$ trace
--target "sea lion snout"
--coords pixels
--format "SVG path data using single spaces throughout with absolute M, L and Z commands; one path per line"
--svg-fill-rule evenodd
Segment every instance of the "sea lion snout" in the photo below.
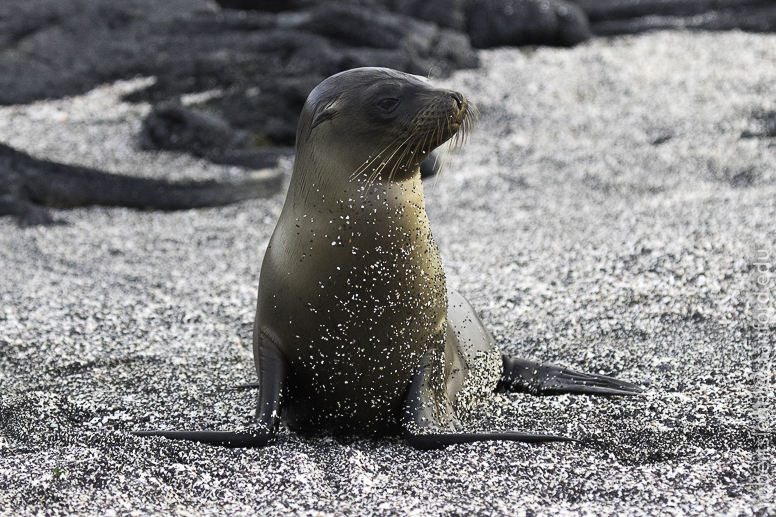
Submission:
M 437 90 L 429 88 L 428 96 L 425 104 L 416 114 L 410 128 L 425 145 L 424 151 L 428 152 L 454 137 L 453 146 L 461 145 L 471 130 L 471 126 L 476 120 L 478 112 L 475 106 L 460 92 L 449 90 Z

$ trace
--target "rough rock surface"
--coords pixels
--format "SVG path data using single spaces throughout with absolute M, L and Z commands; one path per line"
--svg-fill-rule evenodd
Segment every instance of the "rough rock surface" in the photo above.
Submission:
M 572 46 L 590 38 L 591 34 L 587 18 L 582 10 L 574 4 L 560 0 L 541 0 L 537 1 L 515 0 L 469 0 L 466 7 L 466 16 L 467 30 L 475 47 L 482 48 L 492 48 L 501 46 L 546 45 Z
M 580 6 L 589 19 L 592 33 L 600 36 L 635 33 L 653 30 L 670 29 L 727 30 L 738 28 L 742 30 L 756 32 L 776 32 L 776 5 L 770 0 L 568 0 Z
M 273 168 L 281 158 L 294 156 L 294 147 L 264 146 L 252 145 L 250 133 L 233 129 L 227 120 L 214 113 L 185 106 L 176 101 L 158 103 L 144 121 L 139 141 L 144 150 L 177 150 L 205 158 L 215 163 L 237 165 L 254 169 Z
M 105 81 L 142 75 L 159 77 L 149 94 L 156 100 L 178 94 L 219 88 L 237 90 L 253 98 L 261 106 L 263 97 L 279 90 L 286 92 L 284 105 L 275 109 L 299 111 L 301 106 L 292 105 L 294 88 L 300 89 L 295 102 L 303 102 L 309 90 L 323 78 L 345 69 L 368 64 L 387 66 L 425 75 L 432 69 L 442 74 L 478 63 L 465 35 L 396 13 L 345 4 L 318 5 L 302 12 L 276 13 L 222 9 L 208 0 L 177 0 L 172 2 L 97 0 L 38 0 L 24 3 L 2 2 L 0 11 L 0 104 L 12 104 L 82 92 Z
M 44 207 L 68 207 L 98 205 L 131 207 L 145 209 L 176 210 L 221 205 L 248 199 L 274 195 L 280 190 L 283 180 L 282 170 L 275 166 L 280 152 L 290 157 L 291 151 L 272 148 L 270 159 L 258 155 L 259 149 L 245 150 L 244 154 L 220 153 L 216 159 L 244 166 L 240 167 L 217 167 L 192 158 L 174 157 L 162 152 L 140 152 L 137 133 L 141 118 L 148 111 L 149 105 L 130 105 L 119 100 L 121 92 L 133 91 L 153 81 L 137 80 L 110 88 L 97 89 L 84 98 L 70 98 L 53 102 L 0 108 L 4 115 L 0 120 L 0 216 L 11 215 L 21 224 L 32 225 L 56 222 Z
M 337 72 L 359 66 L 385 66 L 417 74 L 443 76 L 457 69 L 476 66 L 478 61 L 465 33 L 373 6 L 352 5 L 345 2 L 330 2 L 307 6 L 305 10 L 279 13 L 223 9 L 211 0 L 176 0 L 162 3 L 155 0 L 36 0 L 29 2 L 0 2 L 0 104 L 14 104 L 81 93 L 102 83 L 139 76 L 157 77 L 157 81 L 130 97 L 132 101 L 173 101 L 188 93 L 210 92 L 197 105 L 227 120 L 234 128 L 248 133 L 250 146 L 293 146 L 297 119 L 307 95 L 318 82 Z M 219 154 L 212 157 L 216 162 L 254 165 L 287 153 L 285 149 L 273 154 L 264 149 L 255 152 L 239 151 L 236 159 Z
M 279 191 L 283 178 L 276 170 L 257 171 L 240 180 L 224 182 L 213 179 L 202 181 L 185 181 L 179 182 L 107 173 L 103 171 L 37 159 L 4 144 L 0 144 L 0 216 L 6 203 L 11 206 L 10 214 L 14 214 L 20 201 L 44 207 L 68 208 L 97 205 L 163 210 L 178 210 L 223 205 L 245 200 L 272 196 Z M 33 218 L 37 217 L 38 210 L 29 206 Z
M 483 70 L 456 72 L 445 85 L 465 91 L 481 107 L 481 122 L 471 142 L 425 190 L 431 223 L 451 283 L 470 299 L 505 350 L 585 370 L 614 374 L 650 387 L 639 399 L 495 395 L 466 421 L 470 429 L 521 429 L 597 439 L 586 445 L 468 444 L 428 453 L 411 450 L 400 440 L 308 438 L 285 432 L 276 445 L 257 450 L 225 449 L 128 435 L 139 426 L 226 429 L 251 422 L 254 395 L 223 388 L 254 379 L 250 340 L 260 261 L 284 200 L 282 195 L 220 208 L 164 213 L 100 207 L 55 212 L 68 225 L 22 228 L 0 218 L 0 515 L 547 515 L 773 515 L 775 452 L 754 435 L 760 426 L 773 430 L 776 233 L 776 156 L 774 138 L 776 36 L 670 32 L 592 41 L 571 49 L 501 50 L 483 52 Z M 71 100 L 71 117 L 81 112 L 83 148 L 70 135 L 75 121 L 57 121 L 66 108 L 62 101 L 2 109 L 0 121 L 13 120 L 15 146 L 48 158 L 115 161 L 117 169 L 143 163 L 132 149 L 110 144 L 134 106 L 117 102 L 119 85 Z M 186 170 L 156 167 L 148 174 L 178 176 Z M 195 160 L 162 153 L 169 160 Z M 772 296 L 755 297 L 756 288 Z

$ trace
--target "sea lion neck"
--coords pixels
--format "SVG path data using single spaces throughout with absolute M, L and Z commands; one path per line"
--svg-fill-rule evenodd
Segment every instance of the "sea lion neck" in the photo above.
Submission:
M 393 219 L 397 221 L 412 214 L 413 218 L 427 219 L 425 210 L 423 186 L 418 169 L 414 173 L 403 179 L 386 180 L 379 178 L 372 180 L 366 177 L 350 178 L 343 180 L 341 175 L 319 176 L 315 178 L 300 175 L 292 179 L 285 205 L 283 210 L 298 214 L 319 214 L 322 218 L 329 214 L 337 217 L 365 213 L 375 219 Z M 406 208 L 410 206 L 415 207 L 410 211 Z
M 423 203 L 423 192 L 419 168 L 419 161 L 409 161 L 406 156 L 400 164 L 397 157 L 380 158 L 353 145 L 342 145 L 344 139 L 334 139 L 323 146 L 310 145 L 298 150 L 287 198 L 286 205 L 298 210 L 324 207 L 328 210 L 341 211 L 338 207 L 361 201 L 368 202 L 381 201 L 380 206 L 389 207 L 392 201 L 409 201 L 417 203 Z

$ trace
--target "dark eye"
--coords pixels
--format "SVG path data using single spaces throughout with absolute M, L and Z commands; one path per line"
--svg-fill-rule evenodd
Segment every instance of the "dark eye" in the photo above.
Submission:
M 376 105 L 381 109 L 385 111 L 391 111 L 398 103 L 398 99 L 390 98 L 380 100 Z

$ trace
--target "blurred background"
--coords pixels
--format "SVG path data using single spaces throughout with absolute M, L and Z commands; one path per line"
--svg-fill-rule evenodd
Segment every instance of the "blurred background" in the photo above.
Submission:
M 146 116 L 138 139 L 143 150 L 165 149 L 193 154 L 217 163 L 256 169 L 276 166 L 278 159 L 292 155 L 297 119 L 307 95 L 319 81 L 339 71 L 361 66 L 383 66 L 425 76 L 444 77 L 456 70 L 478 67 L 477 49 L 504 46 L 573 46 L 592 38 L 670 28 L 767 32 L 776 29 L 776 2 L 769 0 L 362 0 L 340 1 L 304 0 L 37 0 L 32 1 L 0 0 L 0 106 L 81 94 L 101 84 L 136 77 L 155 78 L 124 96 L 126 102 L 149 102 L 154 107 Z M 164 206 L 151 199 L 132 200 L 113 197 L 74 199 L 72 183 L 60 186 L 64 194 L 37 191 L 51 187 L 26 188 L 34 194 L 23 195 L 17 166 L 17 177 L 0 181 L 0 201 L 72 206 L 91 203 L 172 208 L 190 206 Z M 220 204 L 236 197 L 206 199 L 200 204 Z M 45 169 L 51 165 L 27 162 L 28 169 Z M 276 180 L 268 189 L 256 189 L 255 196 L 276 190 Z M 8 162 L 11 150 L 0 147 L 0 153 Z M 51 181 L 64 177 L 62 169 Z

